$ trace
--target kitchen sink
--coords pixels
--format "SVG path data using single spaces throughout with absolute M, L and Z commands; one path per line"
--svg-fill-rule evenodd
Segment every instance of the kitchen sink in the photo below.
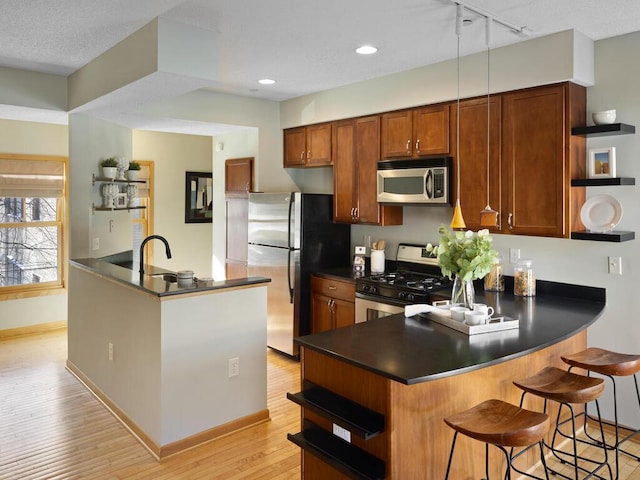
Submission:
M 165 272 L 166 273 L 158 273 L 150 275 L 151 277 L 160 278 L 161 278 L 166 281 L 172 283 L 177 283 L 177 274 L 173 273 L 169 273 Z

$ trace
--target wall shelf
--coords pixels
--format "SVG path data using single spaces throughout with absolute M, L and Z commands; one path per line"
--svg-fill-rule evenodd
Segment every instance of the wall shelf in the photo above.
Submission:
M 92 185 L 95 185 L 95 183 L 111 183 L 134 184 L 144 184 L 147 182 L 144 180 L 138 180 L 118 179 L 114 179 L 103 177 L 96 176 L 95 174 L 92 174 Z
M 635 134 L 635 126 L 622 123 L 613 123 L 615 124 L 598 125 L 572 128 L 572 135 L 597 136 L 607 136 L 629 134 Z
M 571 239 L 596 241 L 611 242 L 620 242 L 629 241 L 635 239 L 635 232 L 629 231 L 617 231 L 613 231 L 600 233 L 601 232 L 581 231 L 571 232 Z
M 107 207 L 95 206 L 95 204 L 92 205 L 92 209 L 95 213 L 95 211 L 116 211 L 135 210 L 144 209 L 147 207 L 145 206 L 121 207 Z
M 610 186 L 631 185 L 635 185 L 635 178 L 631 177 L 617 177 L 613 178 L 599 178 L 577 179 L 571 179 L 571 186 Z

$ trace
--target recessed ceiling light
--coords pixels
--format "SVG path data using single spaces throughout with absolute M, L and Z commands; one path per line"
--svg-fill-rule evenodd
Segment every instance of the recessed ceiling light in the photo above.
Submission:
M 372 46 L 366 45 L 365 45 L 355 49 L 356 53 L 363 55 L 367 55 L 372 54 L 377 52 L 377 48 Z
M 276 81 L 272 79 L 265 78 L 258 81 L 258 83 L 265 85 L 271 85 L 276 83 Z

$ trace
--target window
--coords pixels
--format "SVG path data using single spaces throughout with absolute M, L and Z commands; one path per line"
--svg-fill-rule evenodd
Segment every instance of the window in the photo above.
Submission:
M 66 166 L 66 157 L 44 157 L 0 154 L 0 295 L 17 292 L 42 290 L 62 287 L 64 283 L 63 272 L 64 182 Z

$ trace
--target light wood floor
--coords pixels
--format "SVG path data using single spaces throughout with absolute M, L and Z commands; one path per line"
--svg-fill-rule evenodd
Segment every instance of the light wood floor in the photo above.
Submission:
M 66 329 L 49 333 L 22 337 L 0 341 L 0 480 L 102 479 L 163 480 L 170 479 L 279 480 L 300 479 L 300 449 L 287 440 L 287 433 L 297 433 L 300 429 L 300 407 L 286 399 L 286 391 L 299 391 L 299 363 L 268 351 L 268 405 L 271 421 L 225 437 L 158 462 L 134 438 L 64 367 L 66 359 Z
M 286 433 L 297 433 L 300 428 L 300 408 L 286 399 L 286 392 L 299 391 L 299 363 L 268 351 L 268 406 L 272 421 L 213 441 L 208 444 L 157 462 L 111 414 L 72 376 L 64 368 L 66 357 L 66 329 L 43 334 L 0 340 L 0 480 L 51 480 L 94 479 L 171 480 L 175 479 L 278 480 L 300 479 L 300 449 L 286 439 Z M 620 480 L 640 480 L 640 465 L 627 457 L 621 456 Z M 640 455 L 640 444 L 628 442 L 628 449 Z M 590 447 L 585 451 L 588 456 L 600 454 Z M 563 472 L 570 474 L 566 466 L 561 466 Z

